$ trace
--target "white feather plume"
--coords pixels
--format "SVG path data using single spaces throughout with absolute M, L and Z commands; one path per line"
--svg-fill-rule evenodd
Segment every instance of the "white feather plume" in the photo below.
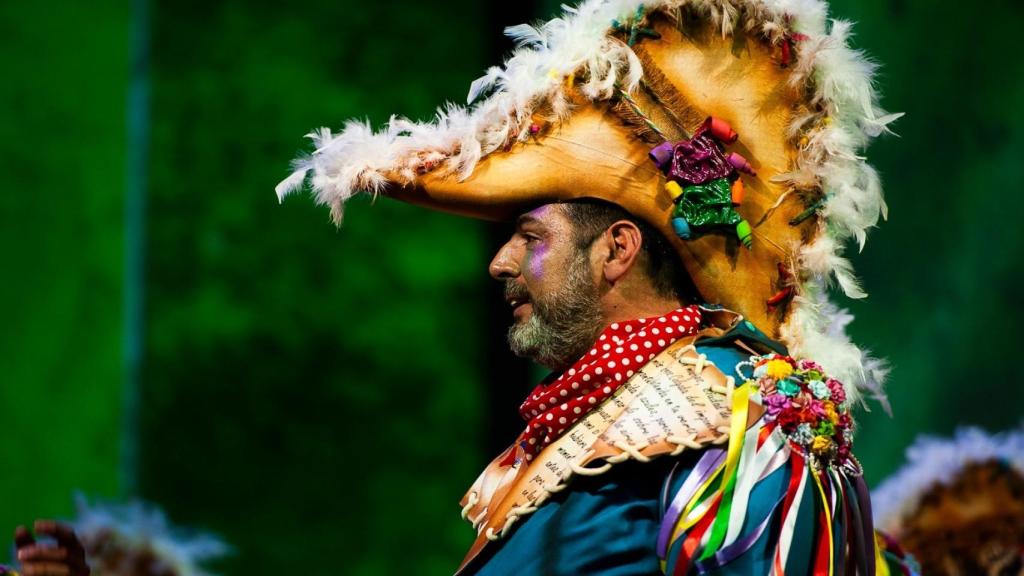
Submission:
M 888 413 L 889 407 L 882 390 L 882 384 L 888 372 L 888 366 L 882 361 L 871 356 L 852 342 L 844 329 L 854 317 L 848 311 L 839 308 L 828 299 L 825 285 L 809 282 L 802 287 L 802 293 L 794 298 L 794 306 L 789 319 L 780 329 L 782 338 L 789 346 L 791 355 L 812 358 L 823 366 L 828 374 L 846 384 L 848 400 L 851 405 L 859 403 L 864 405 L 865 395 L 879 401 Z

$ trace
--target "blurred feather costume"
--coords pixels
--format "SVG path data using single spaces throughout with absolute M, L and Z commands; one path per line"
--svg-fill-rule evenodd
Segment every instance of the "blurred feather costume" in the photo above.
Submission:
M 92 573 L 97 576 L 216 576 L 204 568 L 204 564 L 228 554 L 230 547 L 214 535 L 187 530 L 171 525 L 159 508 L 139 502 L 127 504 L 90 504 L 82 497 L 78 497 L 78 515 L 73 524 L 75 531 L 85 548 Z
M 954 576 L 971 574 L 1016 576 L 1024 573 L 1024 427 L 992 435 L 976 428 L 962 428 L 951 438 L 920 436 L 907 450 L 907 461 L 902 468 L 881 483 L 872 494 L 880 528 L 899 539 L 901 546 L 919 562 L 922 574 L 943 574 Z
M 323 128 L 309 135 L 316 147 L 276 189 L 280 198 L 308 183 L 339 224 L 346 200 L 361 191 L 482 219 L 506 220 L 541 204 L 590 198 L 611 202 L 653 225 L 669 239 L 703 299 L 704 327 L 696 334 L 675 334 L 615 381 L 606 373 L 602 396 L 578 411 L 564 403 L 546 435 L 520 437 L 546 440 L 536 457 L 529 445 L 515 444 L 491 463 L 460 503 L 479 536 L 460 570 L 466 573 L 637 573 L 880 574 L 868 495 L 851 448 L 853 423 L 849 411 L 867 395 L 881 400 L 885 366 L 851 343 L 844 330 L 851 317 L 828 300 L 827 289 L 834 284 L 849 298 L 865 297 L 842 250 L 850 238 L 863 247 L 867 230 L 887 214 L 878 177 L 862 150 L 898 116 L 880 110 L 872 82 L 875 65 L 849 46 L 850 24 L 827 19 L 827 6 L 818 0 L 588 0 L 545 24 L 505 29 L 519 46 L 502 67 L 493 67 L 470 87 L 468 107 L 448 105 L 428 124 L 394 117 L 380 133 L 354 120 L 339 133 Z M 602 337 L 620 349 L 630 345 L 613 324 Z M 662 319 L 637 319 L 652 331 Z M 599 360 L 615 352 L 594 348 Z

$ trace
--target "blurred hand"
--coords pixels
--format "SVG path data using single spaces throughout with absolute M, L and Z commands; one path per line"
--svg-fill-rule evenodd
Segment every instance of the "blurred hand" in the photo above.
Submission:
M 83 547 L 70 526 L 50 520 L 37 520 L 34 524 L 35 534 L 52 537 L 56 542 L 55 544 L 39 544 L 25 526 L 19 526 L 15 532 L 15 542 L 17 558 L 22 566 L 21 573 L 25 576 L 89 576 L 90 572 Z

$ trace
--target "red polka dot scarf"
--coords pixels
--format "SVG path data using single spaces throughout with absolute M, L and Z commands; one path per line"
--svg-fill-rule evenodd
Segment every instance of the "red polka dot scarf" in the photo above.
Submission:
M 529 423 L 517 442 L 525 450 L 527 461 L 531 459 L 572 425 L 608 398 L 642 366 L 680 337 L 696 334 L 700 326 L 701 314 L 698 307 L 691 305 L 671 312 L 663 316 L 613 323 L 601 333 L 594 347 L 571 367 L 555 379 L 538 385 L 520 407 L 520 414 Z

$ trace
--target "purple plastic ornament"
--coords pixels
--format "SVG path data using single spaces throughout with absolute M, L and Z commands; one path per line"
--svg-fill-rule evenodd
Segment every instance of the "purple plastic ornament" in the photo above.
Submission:
M 673 152 L 672 164 L 668 174 L 669 178 L 676 179 L 684 185 L 700 185 L 719 178 L 725 178 L 732 173 L 733 167 L 724 157 L 716 141 L 709 136 L 704 129 L 689 140 L 683 140 L 675 144 Z
M 756 175 L 756 173 L 745 157 L 735 152 L 731 152 L 727 157 L 728 162 L 737 170 L 752 175 Z
M 664 142 L 653 148 L 649 153 L 649 156 L 659 169 L 664 172 L 669 168 L 672 157 L 674 144 L 670 142 Z

